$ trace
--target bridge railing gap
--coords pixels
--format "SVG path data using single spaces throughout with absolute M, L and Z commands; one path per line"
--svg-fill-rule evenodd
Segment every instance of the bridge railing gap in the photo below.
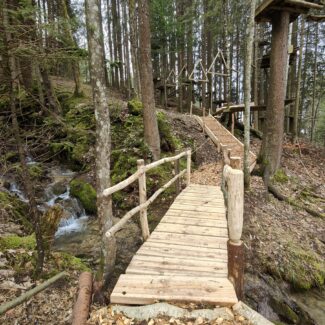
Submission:
M 177 186 L 176 187 L 177 195 L 181 190 L 181 183 L 180 181 L 181 177 L 185 175 L 186 179 L 186 186 L 190 185 L 191 169 L 191 151 L 190 149 L 175 155 L 177 156 L 164 158 L 146 165 L 143 159 L 137 160 L 137 171 L 125 180 L 109 188 L 105 189 L 102 193 L 103 197 L 109 197 L 114 193 L 125 188 L 137 180 L 139 185 L 139 205 L 128 212 L 114 225 L 105 233 L 108 238 L 114 236 L 117 231 L 121 230 L 128 220 L 138 213 L 140 213 L 140 221 L 142 234 L 144 241 L 147 240 L 150 235 L 147 214 L 147 210 L 150 204 L 165 190 L 175 182 Z M 172 179 L 159 189 L 147 200 L 146 177 L 146 172 L 165 163 L 169 163 L 170 162 L 174 162 L 174 167 L 175 175 Z M 187 159 L 187 166 L 185 170 L 180 171 L 180 167 L 179 160 L 185 156 Z

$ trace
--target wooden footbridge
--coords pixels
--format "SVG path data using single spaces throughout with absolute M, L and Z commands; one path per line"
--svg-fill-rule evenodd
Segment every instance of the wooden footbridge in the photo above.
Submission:
M 224 153 L 223 186 L 211 186 L 191 184 L 191 151 L 187 150 L 173 157 L 165 158 L 147 165 L 139 159 L 137 172 L 124 181 L 104 191 L 103 196 L 110 196 L 115 192 L 124 188 L 135 181 L 139 181 L 139 205 L 130 211 L 106 233 L 106 237 L 111 237 L 125 225 L 128 220 L 140 212 L 140 221 L 144 242 L 134 257 L 126 270 L 125 274 L 121 275 L 111 295 L 111 303 L 138 305 L 153 303 L 159 301 L 176 301 L 202 303 L 209 303 L 225 306 L 232 306 L 241 298 L 243 287 L 243 245 L 241 241 L 241 236 L 243 223 L 243 173 L 240 169 L 240 157 L 232 157 L 230 149 L 236 148 L 235 153 L 239 155 L 239 145 L 234 138 L 232 143 L 227 142 L 227 148 L 223 147 Z M 147 218 L 147 208 L 161 193 L 175 182 L 178 195 L 173 203 L 154 231 L 150 235 Z M 148 199 L 146 195 L 146 172 L 164 163 L 174 163 L 175 176 L 166 184 Z M 209 119 L 204 122 L 211 127 L 212 139 L 220 151 L 223 145 L 220 140 L 222 133 L 212 127 Z M 180 171 L 180 160 L 184 157 L 187 161 L 186 170 Z M 185 185 L 180 184 L 185 175 Z M 204 128 L 204 123 L 198 118 L 200 123 Z

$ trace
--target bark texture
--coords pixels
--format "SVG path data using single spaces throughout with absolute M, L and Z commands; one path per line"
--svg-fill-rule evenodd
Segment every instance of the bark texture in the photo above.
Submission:
M 268 94 L 265 127 L 261 150 L 261 161 L 265 182 L 267 183 L 269 179 L 279 167 L 281 159 L 284 128 L 284 103 L 286 92 L 286 70 L 288 51 L 288 40 L 289 18 L 289 12 L 281 11 L 273 16 L 272 23 L 272 45 L 270 61 L 270 68 L 269 89 Z
M 101 16 L 99 0 L 87 0 L 85 4 L 88 42 L 91 78 L 93 93 L 93 101 L 95 109 L 96 127 L 96 178 L 97 200 L 97 206 L 98 216 L 100 221 L 102 234 L 102 245 L 101 249 L 102 257 L 102 267 L 103 279 L 105 280 L 114 267 L 116 254 L 116 243 L 114 238 L 107 240 L 105 234 L 113 224 L 112 209 L 112 205 L 111 198 L 102 198 L 103 191 L 110 186 L 110 157 L 111 147 L 110 120 L 108 104 L 105 70 L 104 54 L 103 37 L 100 26 L 101 22 Z
M 158 160 L 160 157 L 160 141 L 157 121 L 155 109 L 154 89 L 152 73 L 151 48 L 151 35 L 149 21 L 149 13 L 147 0 L 139 0 L 139 14 L 140 48 L 140 67 L 139 67 L 143 108 L 144 128 L 144 134 L 145 140 L 151 150 L 154 160 Z

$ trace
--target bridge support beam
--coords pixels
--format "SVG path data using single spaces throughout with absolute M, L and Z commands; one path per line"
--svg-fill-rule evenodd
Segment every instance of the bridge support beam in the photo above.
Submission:
M 236 293 L 238 300 L 242 300 L 244 293 L 244 246 L 242 241 L 235 243 L 229 240 L 227 245 L 228 251 L 228 276 L 229 280 L 233 283 Z

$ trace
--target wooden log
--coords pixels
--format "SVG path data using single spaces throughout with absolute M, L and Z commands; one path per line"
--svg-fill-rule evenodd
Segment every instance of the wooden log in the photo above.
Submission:
M 289 197 L 281 193 L 274 185 L 270 184 L 268 186 L 268 191 L 273 194 L 274 197 L 281 201 L 284 201 L 291 205 L 306 211 L 306 212 L 315 217 L 321 218 L 325 218 L 325 214 L 312 209 L 303 204 L 300 204 Z
M 286 0 L 285 2 L 288 4 L 300 7 L 303 7 L 313 9 L 319 9 L 319 10 L 323 8 L 323 5 L 314 3 L 308 1 L 298 0 Z
M 175 182 L 178 178 L 183 176 L 186 172 L 186 170 L 184 170 L 181 172 L 173 178 L 161 188 L 154 193 L 146 202 L 136 207 L 131 210 L 121 218 L 122 219 L 118 222 L 106 232 L 105 236 L 109 238 L 111 237 L 124 226 L 129 219 L 144 208 L 147 208 L 162 192 Z
M 138 170 L 138 171 L 123 181 L 111 187 L 104 190 L 103 192 L 103 196 L 105 197 L 109 196 L 118 191 L 123 189 L 131 184 L 138 179 L 141 174 L 141 173 L 145 172 L 142 170 Z
M 147 215 L 147 208 L 143 208 L 140 212 L 140 222 L 142 233 L 143 239 L 145 242 L 148 238 L 150 234 Z M 139 203 L 140 205 L 146 202 L 147 201 L 146 180 L 146 173 L 144 172 L 142 173 L 141 173 L 138 180 L 139 182 Z M 144 161 L 145 160 L 141 159 L 137 161 L 137 166 L 138 170 L 144 170 Z
M 192 116 L 193 108 L 193 103 L 191 100 L 190 107 L 190 116 Z
M 229 236 L 230 240 L 234 243 L 239 243 L 241 238 L 243 225 L 244 198 L 244 183 L 243 172 L 240 170 L 234 169 L 227 165 L 225 165 L 223 171 L 225 180 L 227 188 L 227 210 L 228 222 Z
M 185 156 L 186 156 L 186 152 L 183 152 L 178 155 L 173 157 L 164 158 L 147 165 L 140 169 L 132 175 L 125 180 L 111 187 L 104 190 L 103 192 L 103 196 L 105 197 L 109 196 L 118 191 L 123 189 L 138 179 L 142 173 L 147 172 L 147 171 L 160 165 L 168 162 L 172 162 Z
M 89 314 L 90 305 L 92 293 L 92 274 L 89 272 L 84 272 L 79 275 L 78 296 L 76 302 L 73 309 L 72 325 L 82 325 L 86 324 Z
M 19 305 L 28 300 L 34 295 L 45 289 L 60 279 L 68 275 L 68 273 L 64 272 L 62 272 L 52 277 L 43 283 L 28 291 L 16 298 L 8 302 L 1 305 L 0 306 L 0 315 L 4 314 L 7 311 Z
M 191 175 L 191 150 L 188 150 L 187 153 L 187 167 L 186 171 L 187 169 L 186 176 L 186 186 L 189 186 L 190 185 Z
M 238 300 L 242 299 L 244 295 L 244 246 L 242 240 L 238 243 L 234 243 L 229 240 L 227 244 L 228 256 L 228 276 L 229 280 L 233 283 L 236 293 Z
M 162 164 L 175 161 L 187 155 L 187 152 L 185 151 L 175 156 L 161 159 L 145 166 L 144 169 L 145 172 L 149 171 L 149 170 L 158 166 Z

